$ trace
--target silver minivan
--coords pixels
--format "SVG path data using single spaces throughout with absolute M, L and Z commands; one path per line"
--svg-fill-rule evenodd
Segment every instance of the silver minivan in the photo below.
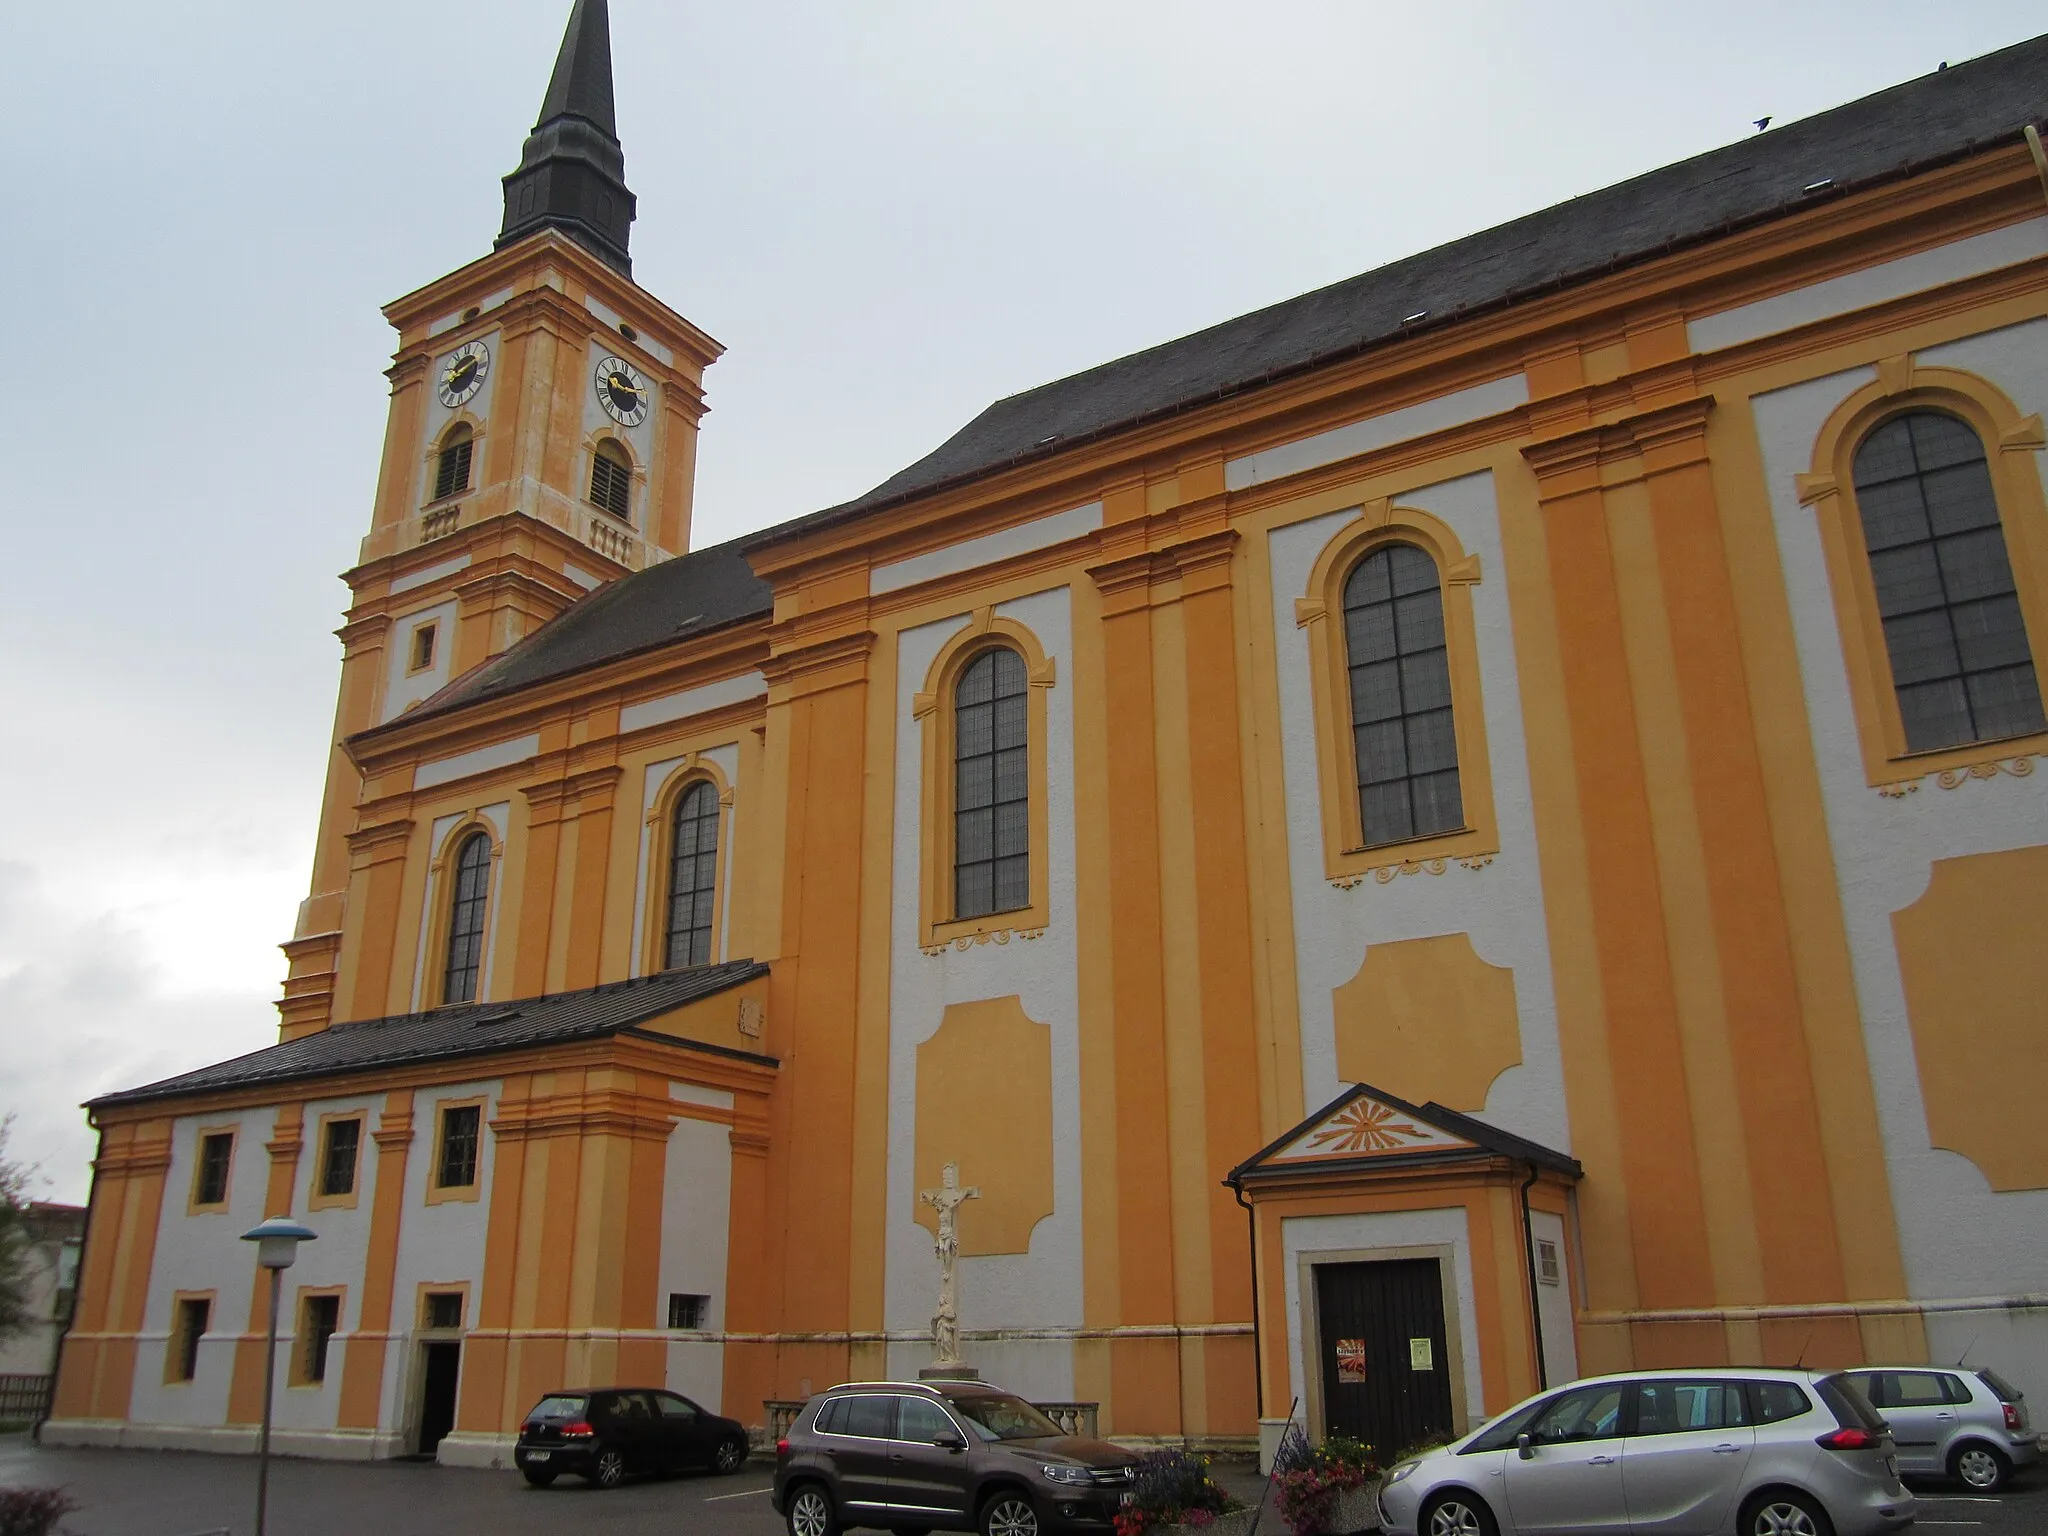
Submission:
M 1896 1444 L 1899 1468 L 1905 1474 L 1954 1476 L 1981 1493 L 2000 1489 L 2016 1469 L 2039 1458 L 2038 1440 L 2030 1425 L 2022 1393 L 1993 1370 L 1918 1366 L 1859 1369 L 1848 1373 L 1890 1425 Z
M 1711 1368 L 1685 1371 L 1637 1372 L 1576 1382 L 1530 1399 L 1458 1441 L 1390 1468 L 1379 1492 L 1382 1526 L 1389 1536 L 1553 1536 L 1585 1532 L 1666 1536 L 1827 1536 L 1875 1536 L 1913 1523 L 1917 1503 L 1899 1482 L 1890 1431 L 1856 1385 L 1841 1373 L 1757 1368 Z

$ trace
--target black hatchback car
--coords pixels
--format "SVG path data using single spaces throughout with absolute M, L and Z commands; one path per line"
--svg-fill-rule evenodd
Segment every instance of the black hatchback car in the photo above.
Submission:
M 649 1387 L 559 1391 L 548 1395 L 525 1416 L 515 1449 L 515 1464 L 528 1483 L 545 1488 L 563 1473 L 575 1474 L 598 1486 L 610 1489 L 634 1473 L 661 1475 L 694 1470 L 736 1472 L 748 1457 L 749 1444 L 744 1427 L 669 1391 Z
M 1105 1441 L 1067 1435 L 1037 1408 L 1008 1392 L 977 1382 L 849 1384 L 810 1398 L 778 1446 L 773 1500 L 793 1536 L 830 1536 L 849 1527 L 880 1527 L 903 1533 L 931 1530 L 980 1531 L 985 1536 L 1028 1536 L 1105 1530 L 1134 1487 L 1135 1455 Z

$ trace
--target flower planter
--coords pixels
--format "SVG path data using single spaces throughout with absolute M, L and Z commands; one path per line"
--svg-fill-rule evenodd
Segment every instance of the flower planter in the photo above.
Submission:
M 1354 1533 L 1376 1529 L 1380 1525 L 1376 1498 L 1380 1480 L 1376 1478 L 1362 1486 L 1343 1490 L 1333 1499 L 1326 1529 L 1329 1536 L 1350 1536 Z
M 1185 1523 L 1156 1527 L 1156 1536 L 1250 1536 L 1256 1510 L 1248 1508 L 1218 1514 L 1207 1523 L 1197 1524 Z M 1280 1522 L 1280 1529 L 1284 1534 L 1284 1522 Z

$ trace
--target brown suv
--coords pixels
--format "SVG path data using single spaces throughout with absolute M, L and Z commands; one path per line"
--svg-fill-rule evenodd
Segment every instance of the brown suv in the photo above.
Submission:
M 778 1445 L 773 1501 L 793 1536 L 832 1536 L 845 1527 L 883 1528 L 908 1536 L 932 1530 L 980 1531 L 985 1536 L 1042 1536 L 1054 1532 L 1105 1530 L 1133 1489 L 1135 1456 L 1107 1442 L 1068 1435 L 1036 1408 L 1012 1394 L 980 1382 L 929 1382 L 840 1385 L 810 1399 Z

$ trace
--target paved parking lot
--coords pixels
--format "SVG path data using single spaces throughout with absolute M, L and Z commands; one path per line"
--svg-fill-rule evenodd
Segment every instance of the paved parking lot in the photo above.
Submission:
M 605 1493 L 568 1480 L 548 1490 L 531 1490 L 514 1474 L 443 1468 L 430 1463 L 353 1464 L 279 1459 L 273 1462 L 270 1531 L 276 1536 L 558 1536 L 565 1530 L 613 1535 L 776 1536 L 783 1528 L 768 1502 L 769 1467 L 759 1460 L 732 1477 L 705 1476 L 636 1483 Z M 67 1487 L 83 1506 L 65 1525 L 74 1536 L 248 1536 L 253 1530 L 254 1460 L 247 1458 L 159 1452 L 54 1450 L 37 1447 L 24 1435 L 0 1435 L 0 1485 L 53 1484 Z M 1975 1497 L 1947 1485 L 1922 1486 L 1920 1527 L 1939 1536 L 2048 1536 L 2048 1472 L 2036 1469 L 1996 1499 Z M 1255 1501 L 1260 1486 L 1254 1475 L 1218 1467 L 1233 1490 Z M 1286 1536 L 1286 1527 L 1269 1513 L 1260 1536 Z

